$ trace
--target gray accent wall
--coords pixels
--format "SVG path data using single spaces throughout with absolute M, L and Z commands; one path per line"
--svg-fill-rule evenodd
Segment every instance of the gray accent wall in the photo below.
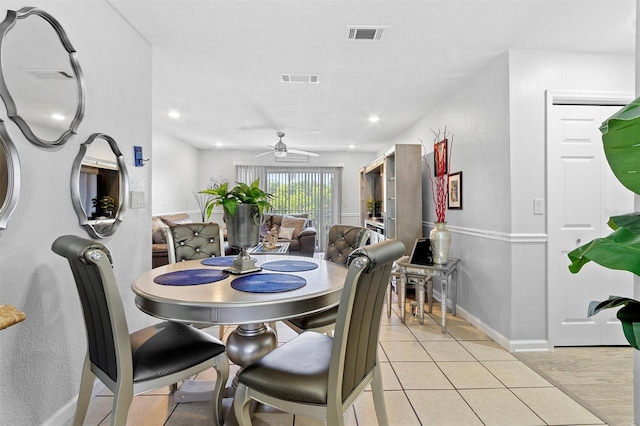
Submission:
M 562 52 L 512 50 L 499 56 L 481 72 L 444 98 L 434 110 L 426 111 L 423 119 L 395 139 L 393 143 L 413 143 L 422 138 L 431 150 L 432 130 L 443 129 L 445 124 L 454 137 L 450 172 L 463 171 L 463 210 L 447 210 L 447 223 L 452 232 L 452 256 L 461 258 L 458 309 L 465 318 L 510 350 L 544 349 L 548 347 L 548 326 L 546 246 L 547 233 L 545 215 L 533 215 L 533 198 L 546 198 L 545 115 L 545 91 L 552 90 L 603 92 L 633 92 L 635 67 L 633 56 L 599 55 Z M 424 231 L 427 236 L 435 217 L 428 175 L 423 172 Z

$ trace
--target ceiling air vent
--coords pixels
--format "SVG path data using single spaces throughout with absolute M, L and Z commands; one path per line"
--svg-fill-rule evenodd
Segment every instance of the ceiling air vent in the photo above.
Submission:
M 376 41 L 380 40 L 382 36 L 384 31 L 388 27 L 374 26 L 348 26 L 348 40 L 365 40 Z
M 309 74 L 281 74 L 281 82 L 286 83 L 304 83 L 319 84 L 319 75 Z

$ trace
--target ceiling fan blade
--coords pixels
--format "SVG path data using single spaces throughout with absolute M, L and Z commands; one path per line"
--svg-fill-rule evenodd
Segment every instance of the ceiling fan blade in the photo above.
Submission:
M 254 156 L 254 158 L 262 156 L 269 154 L 273 154 L 273 153 L 272 149 L 271 151 L 267 151 L 260 154 Z
M 319 154 L 311 152 L 301 150 L 293 149 L 288 149 L 288 152 L 291 153 L 304 155 L 314 157 L 319 157 Z

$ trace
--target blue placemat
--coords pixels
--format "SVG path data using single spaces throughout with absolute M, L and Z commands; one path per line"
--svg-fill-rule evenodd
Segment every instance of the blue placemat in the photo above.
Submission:
M 215 266 L 228 267 L 232 266 L 233 262 L 236 258 L 236 256 L 225 256 L 221 257 L 214 257 L 203 259 L 201 262 L 201 264 L 209 266 Z M 256 258 L 252 258 L 253 261 L 257 260 Z
M 154 278 L 154 282 L 158 284 L 165 285 L 183 286 L 196 285 L 211 283 L 227 278 L 230 274 L 228 272 L 214 269 L 192 269 L 190 270 L 185 270 L 172 272 L 160 275 Z
M 312 270 L 318 268 L 318 266 L 316 263 L 308 261 L 292 260 L 280 260 L 276 261 L 267 262 L 261 265 L 263 269 L 280 272 L 298 272 Z
M 271 293 L 289 291 L 297 289 L 306 285 L 306 280 L 300 276 L 285 274 L 270 274 L 259 273 L 245 276 L 234 279 L 231 283 L 231 287 L 240 291 L 256 293 Z

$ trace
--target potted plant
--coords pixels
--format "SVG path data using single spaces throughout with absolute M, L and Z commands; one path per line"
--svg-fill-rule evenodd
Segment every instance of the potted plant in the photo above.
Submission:
M 569 270 L 576 274 L 586 263 L 593 261 L 606 268 L 629 271 L 640 276 L 640 213 L 636 213 L 611 217 L 608 224 L 615 231 L 607 237 L 596 239 L 568 253 L 570 261 Z M 603 135 L 603 145 L 606 158 L 616 178 L 626 187 L 635 193 L 640 195 L 640 157 L 637 146 L 640 139 L 640 97 L 606 120 L 600 128 Z M 591 302 L 588 312 L 590 316 L 604 309 L 623 306 L 616 314 L 621 322 L 626 339 L 636 349 L 640 349 L 640 301 L 612 295 L 608 300 Z
M 206 204 L 206 215 L 209 220 L 214 206 L 222 206 L 224 218 L 227 228 L 227 239 L 230 246 L 241 249 L 230 272 L 239 273 L 253 272 L 257 269 L 255 263 L 247 253 L 247 249 L 258 244 L 260 228 L 265 210 L 273 208 L 270 201 L 274 196 L 262 190 L 259 186 L 259 178 L 249 185 L 241 183 L 230 189 L 228 180 L 215 185 L 211 188 L 201 191 L 202 194 L 206 194 L 211 197 Z
M 366 206 L 368 213 L 368 217 L 371 218 L 373 217 L 374 213 L 375 206 L 375 202 L 374 199 L 370 199 L 366 201 Z

